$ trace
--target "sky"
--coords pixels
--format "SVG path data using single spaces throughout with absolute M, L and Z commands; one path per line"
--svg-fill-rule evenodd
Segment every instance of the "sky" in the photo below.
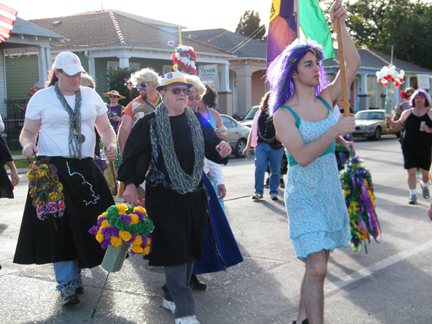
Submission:
M 254 10 L 259 12 L 262 23 L 266 24 L 266 31 L 268 28 L 268 21 L 270 13 L 271 4 L 272 0 L 218 0 L 214 1 L 206 0 L 196 1 L 197 6 L 193 9 L 192 2 L 187 1 L 161 0 L 122 1 L 116 0 L 75 0 L 71 1 L 47 0 L 0 0 L 0 3 L 18 11 L 18 17 L 26 20 L 55 17 L 67 16 L 88 11 L 100 11 L 103 5 L 104 10 L 115 9 L 136 14 L 145 17 L 180 25 L 186 27 L 190 30 L 204 29 L 223 28 L 234 32 L 241 17 L 246 10 Z

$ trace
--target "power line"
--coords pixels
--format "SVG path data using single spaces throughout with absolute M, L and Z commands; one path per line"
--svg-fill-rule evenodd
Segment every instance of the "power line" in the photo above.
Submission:
M 249 37 L 238 44 L 228 51 L 234 53 L 244 46 L 253 39 L 253 37 L 257 34 L 264 28 L 265 28 L 265 25 L 262 25 L 262 26 L 256 29 Z

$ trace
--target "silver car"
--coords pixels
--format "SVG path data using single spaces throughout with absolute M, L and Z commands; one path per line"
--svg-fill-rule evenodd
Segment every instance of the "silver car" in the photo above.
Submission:
M 400 139 L 401 134 L 399 130 L 392 129 L 385 121 L 385 110 L 377 110 L 372 110 L 359 111 L 355 115 L 355 132 L 352 134 L 355 136 L 364 136 L 368 138 L 376 140 L 380 140 L 381 135 L 385 135 L 394 134 Z
M 244 118 L 240 121 L 241 124 L 246 126 L 251 127 L 253 120 L 254 117 L 260 106 L 253 106 L 246 114 Z
M 227 115 L 221 114 L 223 124 L 227 129 L 227 136 L 226 141 L 229 143 L 233 150 L 234 155 L 239 158 L 244 156 L 243 151 L 246 147 L 247 141 L 251 128 L 243 125 L 234 119 Z

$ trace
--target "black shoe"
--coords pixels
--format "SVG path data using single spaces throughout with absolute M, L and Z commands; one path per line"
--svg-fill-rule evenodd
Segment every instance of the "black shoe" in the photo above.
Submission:
M 410 197 L 409 204 L 416 204 L 417 202 L 417 198 L 415 194 L 412 194 Z
M 190 285 L 192 289 L 197 290 L 206 290 L 207 286 L 207 285 L 199 281 L 196 275 L 192 275 L 190 281 Z
M 280 178 L 280 186 L 281 188 L 285 188 L 285 184 L 283 178 Z
M 269 177 L 268 177 L 265 182 L 264 186 L 265 188 L 269 188 Z

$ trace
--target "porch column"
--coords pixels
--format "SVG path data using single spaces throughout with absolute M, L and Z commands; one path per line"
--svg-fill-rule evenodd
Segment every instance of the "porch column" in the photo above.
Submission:
M 34 85 L 37 87 L 42 88 L 44 87 L 44 83 L 47 81 L 48 71 L 46 55 L 46 49 L 45 51 L 46 46 L 40 45 L 42 46 L 38 46 L 38 61 L 39 77 L 39 81 Z
M 247 64 L 241 68 L 242 69 L 237 70 L 237 93 L 245 95 L 237 98 L 238 109 L 237 114 L 240 116 L 244 116 L 248 110 L 252 107 L 252 97 L 251 93 L 252 85 L 252 73 Z
M 360 91 L 358 97 L 359 95 L 359 110 L 369 110 L 369 96 L 367 84 L 367 75 L 365 74 L 361 74 L 360 77 Z
M 122 68 L 128 68 L 129 66 L 129 60 L 131 56 L 121 55 L 123 56 L 118 56 L 119 62 L 119 67 Z
M 96 80 L 95 65 L 95 58 L 90 56 L 88 58 L 88 70 L 89 68 L 88 74 L 93 78 L 91 79 Z
M 221 87 L 220 91 L 223 92 L 231 92 L 229 84 L 229 65 L 227 64 L 222 64 L 221 67 Z

